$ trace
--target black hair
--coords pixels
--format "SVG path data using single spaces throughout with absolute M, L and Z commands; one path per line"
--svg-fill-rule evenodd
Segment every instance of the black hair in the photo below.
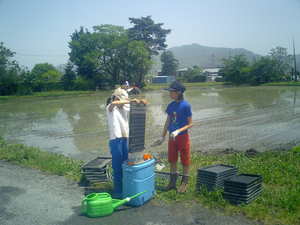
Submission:
M 107 98 L 106 102 L 106 106 L 107 106 L 115 100 L 115 96 L 111 96 Z

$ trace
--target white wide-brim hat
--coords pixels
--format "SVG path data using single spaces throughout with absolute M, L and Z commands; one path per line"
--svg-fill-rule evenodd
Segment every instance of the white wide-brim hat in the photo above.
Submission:
M 125 90 L 121 88 L 116 88 L 118 89 L 115 89 L 112 95 L 113 96 L 114 96 L 121 100 L 128 100 L 128 94 Z

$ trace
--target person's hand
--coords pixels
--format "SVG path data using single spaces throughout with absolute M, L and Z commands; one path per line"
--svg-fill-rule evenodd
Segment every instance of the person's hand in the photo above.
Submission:
M 140 100 L 135 98 L 130 101 L 137 103 L 138 105 L 140 102 Z
M 171 138 L 175 139 L 176 136 L 180 133 L 179 130 L 174 130 L 176 131 L 173 131 L 170 135 Z
M 151 143 L 151 147 L 154 147 L 160 145 L 165 141 L 165 137 L 161 137 L 157 140 L 152 144 Z
M 134 102 L 138 104 L 143 103 L 141 104 L 147 105 L 148 103 L 146 99 L 137 99 L 135 98 L 130 101 Z
M 149 104 L 147 103 L 149 102 L 145 99 L 141 99 L 140 102 L 141 103 L 145 105 Z

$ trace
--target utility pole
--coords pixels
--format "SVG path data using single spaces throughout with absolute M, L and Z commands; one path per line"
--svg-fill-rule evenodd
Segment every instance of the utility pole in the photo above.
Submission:
M 293 48 L 294 62 L 294 80 L 297 81 L 297 68 L 296 61 L 295 48 L 294 37 L 293 40 Z

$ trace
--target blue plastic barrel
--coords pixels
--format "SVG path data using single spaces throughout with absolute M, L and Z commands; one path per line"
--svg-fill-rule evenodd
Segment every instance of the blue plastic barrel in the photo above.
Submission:
M 153 197 L 155 193 L 155 176 L 154 169 L 155 161 L 153 158 L 142 163 L 132 165 L 128 165 L 125 161 L 122 166 L 123 172 L 123 198 L 129 197 L 141 192 L 146 191 L 146 192 L 136 198 L 133 199 L 127 204 L 133 206 L 138 206 L 142 205 Z

